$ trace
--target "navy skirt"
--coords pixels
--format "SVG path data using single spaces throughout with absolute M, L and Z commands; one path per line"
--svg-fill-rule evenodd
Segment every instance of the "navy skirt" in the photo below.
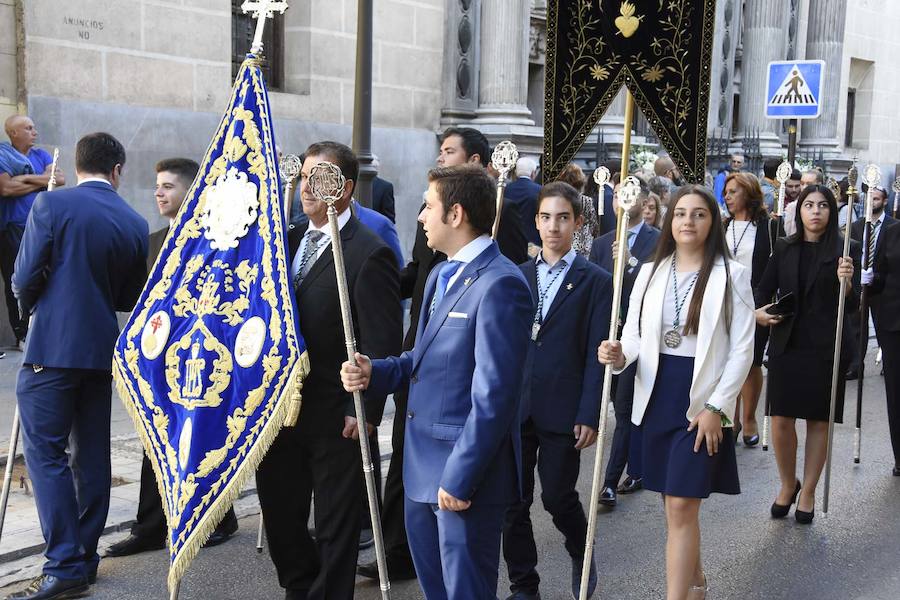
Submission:
M 685 416 L 689 406 L 694 358 L 660 354 L 656 381 L 642 422 L 643 464 L 644 487 L 667 495 L 680 497 L 707 498 L 711 493 L 740 494 L 733 433 L 731 428 L 723 429 L 723 439 L 716 454 L 711 457 L 707 453 L 705 440 L 696 454 L 693 449 L 697 432 L 687 430 L 689 423 Z

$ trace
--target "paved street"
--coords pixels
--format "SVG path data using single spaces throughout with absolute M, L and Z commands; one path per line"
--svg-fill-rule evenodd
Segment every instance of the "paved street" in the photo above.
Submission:
M 855 381 L 848 386 L 846 425 L 837 427 L 831 510 L 827 519 L 818 511 L 812 527 L 798 526 L 792 518 L 773 522 L 767 514 L 777 486 L 773 453 L 739 446 L 738 455 L 743 493 L 738 497 L 715 496 L 703 508 L 704 560 L 713 599 L 814 599 L 895 600 L 900 597 L 900 575 L 897 570 L 897 558 L 900 554 L 900 478 L 890 477 L 891 463 L 881 376 L 871 375 L 867 378 L 862 465 L 852 465 L 853 422 L 855 411 Z M 648 491 L 622 498 L 616 511 L 600 515 L 598 541 L 602 598 L 643 599 L 664 598 L 664 525 L 659 496 Z M 242 523 L 238 535 L 228 544 L 200 552 L 182 586 L 181 599 L 274 599 L 283 597 L 267 553 L 257 554 L 254 545 L 259 512 L 254 495 L 241 499 L 236 507 Z M 164 586 L 167 560 L 163 551 L 126 558 L 104 560 L 91 597 L 100 600 L 167 598 Z M 533 512 L 541 563 L 543 597 L 548 600 L 568 598 L 570 567 L 559 536 L 541 507 Z M 38 557 L 3 564 L 1 585 L 38 573 Z M 423 597 L 414 582 L 398 582 L 392 585 L 393 599 L 414 599 Z M 593 452 L 584 453 L 580 489 L 583 497 L 588 494 Z M 371 600 L 381 598 L 376 583 L 360 580 L 356 598 Z M 105 536 L 104 545 L 123 538 L 123 532 Z M 502 577 L 498 594 L 504 598 L 508 582 Z M 7 585 L 0 594 L 17 588 Z

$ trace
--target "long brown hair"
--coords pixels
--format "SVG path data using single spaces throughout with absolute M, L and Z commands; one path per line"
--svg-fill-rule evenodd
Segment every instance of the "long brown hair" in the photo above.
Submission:
M 725 307 L 727 322 L 731 321 L 730 275 L 728 255 L 723 226 L 717 201 L 709 189 L 700 185 L 690 184 L 678 188 L 673 194 L 669 209 L 666 213 L 656 251 L 652 272 L 655 273 L 661 263 L 675 253 L 676 245 L 672 231 L 672 222 L 677 205 L 681 198 L 690 195 L 697 195 L 703 199 L 711 217 L 712 223 L 705 243 L 703 264 L 696 282 L 683 331 L 686 335 L 698 333 L 703 299 L 710 274 L 716 261 L 721 258 L 725 265 L 727 276 L 726 280 Z

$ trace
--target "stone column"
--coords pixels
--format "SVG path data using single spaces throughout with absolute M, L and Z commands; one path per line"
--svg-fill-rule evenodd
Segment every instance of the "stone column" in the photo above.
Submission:
M 838 133 L 839 111 L 840 104 L 844 91 L 841 85 L 843 47 L 847 6 L 847 0 L 810 0 L 809 16 L 806 47 L 806 58 L 811 60 L 816 59 L 825 61 L 824 81 L 821 101 L 822 111 L 819 118 L 804 121 L 802 127 L 803 146 L 818 146 L 836 153 L 841 144 Z
M 714 46 L 713 50 L 708 125 L 709 133 L 720 136 L 724 134 L 730 137 L 731 133 L 734 93 L 735 55 L 739 35 L 741 4 L 740 0 L 720 0 L 717 5 Z
M 766 119 L 765 115 L 767 66 L 770 61 L 785 59 L 790 17 L 790 4 L 784 0 L 746 0 L 743 18 L 743 51 L 742 58 L 738 131 L 736 137 L 760 131 L 760 149 L 763 156 L 779 156 L 782 150 L 778 135 L 781 125 L 781 120 Z
M 481 32 L 479 101 L 476 123 L 534 126 L 531 114 L 527 107 L 529 40 L 531 3 L 520 0 L 488 0 L 481 4 Z
M 480 26 L 480 0 L 446 0 L 443 77 L 442 76 L 443 104 L 441 116 L 441 125 L 449 125 L 469 121 L 475 117 L 478 106 Z

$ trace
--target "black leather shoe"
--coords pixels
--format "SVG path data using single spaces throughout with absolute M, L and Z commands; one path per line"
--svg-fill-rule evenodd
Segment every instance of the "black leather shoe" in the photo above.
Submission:
M 131 535 L 125 539 L 110 546 L 105 553 L 105 557 L 123 557 L 149 551 L 155 551 L 165 548 L 165 544 L 164 540 L 157 540 L 144 536 Z
M 412 580 L 417 578 L 414 567 L 411 563 L 403 564 L 402 561 L 393 560 L 389 557 L 387 558 L 388 570 L 388 577 L 391 581 Z M 364 577 L 375 580 L 379 578 L 377 562 L 373 561 L 371 562 L 357 565 L 357 574 Z
M 578 600 L 581 587 L 581 577 L 583 565 L 583 559 L 572 559 L 572 586 L 571 590 L 573 600 Z M 587 585 L 587 598 L 591 597 L 596 589 L 597 583 L 597 575 L 596 560 L 592 557 Z
M 900 476 L 900 465 L 896 465 L 893 467 L 892 474 L 892 475 L 896 477 Z
M 6 600 L 59 600 L 77 597 L 87 591 L 89 586 L 86 579 L 61 579 L 51 575 L 42 574 L 32 580 L 26 588 L 19 592 L 14 593 L 6 597 Z
M 795 490 L 788 505 L 781 505 L 774 501 L 770 510 L 772 518 L 780 519 L 786 517 L 790 510 L 790 506 L 795 503 L 801 488 L 801 482 L 797 479 Z M 800 510 L 795 512 L 801 512 Z
M 622 494 L 628 494 L 636 492 L 643 489 L 643 485 L 642 478 L 634 478 L 629 476 L 618 486 L 617 493 Z
M 814 518 L 814 510 L 809 512 L 803 511 L 796 509 L 795 512 L 795 518 L 797 523 L 805 525 L 811 524 Z
M 214 547 L 227 541 L 238 531 L 238 525 L 236 519 L 221 523 L 203 546 L 205 548 Z
M 371 528 L 361 529 L 359 538 L 358 545 L 359 550 L 364 550 L 369 548 L 374 545 L 374 536 Z
M 743 441 L 745 446 L 750 447 L 756 446 L 760 442 L 760 437 L 757 433 L 749 436 L 743 436 Z
M 854 369 L 850 369 L 846 372 L 845 377 L 846 381 L 850 381 L 858 379 L 859 373 L 858 375 L 858 370 Z
M 617 498 L 615 490 L 611 487 L 607 486 L 602 489 L 599 498 L 599 503 L 604 506 L 611 508 L 615 507 L 617 503 Z

